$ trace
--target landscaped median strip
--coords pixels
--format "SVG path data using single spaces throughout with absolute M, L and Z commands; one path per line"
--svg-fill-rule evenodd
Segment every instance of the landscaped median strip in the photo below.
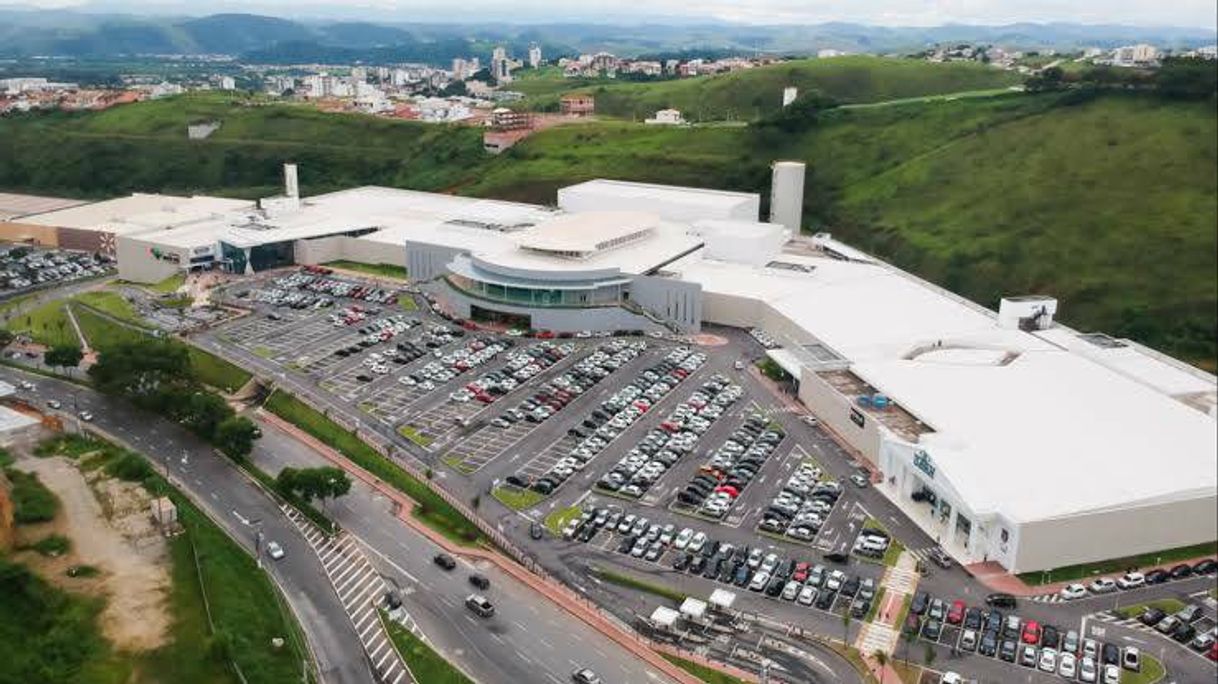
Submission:
M 491 562 L 559 607 L 642 659 L 674 680 L 683 684 L 701 684 L 701 680 L 668 661 L 641 639 L 637 634 L 629 633 L 601 613 L 590 600 L 553 581 L 543 578 L 497 552 L 480 546 L 458 546 L 456 542 L 415 516 L 412 511 L 415 507 L 414 500 L 352 459 L 289 422 L 274 415 L 266 415 L 267 420 L 299 438 L 318 453 L 399 504 L 398 519 L 450 553 Z M 353 434 L 342 431 L 348 438 L 359 441 Z M 287 397 L 300 406 L 305 406 L 293 397 Z M 268 409 L 272 399 L 282 393 L 276 392 L 268 402 Z M 358 442 L 366 449 L 375 453 L 368 445 Z M 439 498 L 435 493 L 428 491 L 431 496 Z M 326 419 L 330 424 L 339 429 L 333 422 Z

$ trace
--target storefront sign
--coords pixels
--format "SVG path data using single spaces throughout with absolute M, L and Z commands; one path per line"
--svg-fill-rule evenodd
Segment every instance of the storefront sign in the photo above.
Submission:
M 929 477 L 933 479 L 936 468 L 928 453 L 923 450 L 919 450 L 914 453 L 913 463 L 917 468 L 923 472 Z
M 861 412 L 854 408 L 851 408 L 850 413 L 850 420 L 856 424 L 860 428 L 864 427 L 865 423 L 865 416 Z
M 152 247 L 154 248 L 150 248 L 150 254 L 155 258 L 159 260 L 172 262 L 173 263 L 180 263 L 180 257 L 178 253 L 174 252 L 167 252 L 163 251 L 158 248 Z

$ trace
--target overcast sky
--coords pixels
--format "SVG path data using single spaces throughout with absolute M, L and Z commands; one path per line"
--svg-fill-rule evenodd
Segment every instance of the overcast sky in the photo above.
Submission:
M 412 19 L 462 21 L 513 20 L 524 22 L 579 19 L 624 21 L 642 14 L 694 20 L 710 18 L 743 23 L 811 23 L 845 21 L 879 25 L 939 25 L 949 23 L 994 24 L 1061 21 L 1094 24 L 1115 24 L 1200 27 L 1213 28 L 1218 21 L 1218 0 L 649 0 L 643 4 L 612 0 L 462 0 L 455 3 L 442 0 L 215 0 L 205 3 L 173 0 L 19 0 L 15 4 L 45 7 L 74 7 L 128 11 L 155 10 L 176 13 L 201 14 L 222 11 L 247 11 L 288 16 L 348 16 L 366 9 L 389 21 Z

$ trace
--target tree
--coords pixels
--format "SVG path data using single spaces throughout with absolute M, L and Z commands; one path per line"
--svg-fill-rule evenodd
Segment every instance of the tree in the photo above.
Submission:
M 250 420 L 242 416 L 234 416 L 224 420 L 217 425 L 214 438 L 215 446 L 228 456 L 239 461 L 245 460 L 252 451 L 253 444 L 258 435 L 258 427 Z
M 285 467 L 276 478 L 276 483 L 281 492 L 287 496 L 299 498 L 307 502 L 317 499 L 325 500 L 342 496 L 349 492 L 352 482 L 346 472 L 338 468 L 328 466 L 324 467 L 298 469 Z
M 885 677 L 885 672 L 888 661 L 888 654 L 881 649 L 876 649 L 873 653 L 873 657 L 879 666 L 880 670 L 880 684 L 883 684 Z
M 848 646 L 849 644 L 849 629 L 852 619 L 849 609 L 842 614 L 843 634 L 843 643 Z
M 4 348 L 11 344 L 15 338 L 14 334 L 10 331 L 6 329 L 0 329 L 0 349 Z
M 80 347 L 76 345 L 56 345 L 45 351 L 43 360 L 46 365 L 55 368 L 76 368 L 83 358 L 83 353 Z
M 101 392 L 127 398 L 144 407 L 159 410 L 163 408 L 160 403 L 166 390 L 174 387 L 194 389 L 197 384 L 187 350 L 183 345 L 164 340 L 144 340 L 122 343 L 107 348 L 100 356 L 99 361 L 89 368 L 89 375 L 95 386 Z

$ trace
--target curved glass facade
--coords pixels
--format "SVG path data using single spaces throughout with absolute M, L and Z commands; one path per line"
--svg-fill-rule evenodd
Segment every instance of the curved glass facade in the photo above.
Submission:
M 483 299 L 517 306 L 536 307 L 583 307 L 614 306 L 629 298 L 626 283 L 619 282 L 576 288 L 559 288 L 542 286 L 509 285 L 482 281 L 463 275 L 451 273 L 444 278 L 452 287 L 466 294 Z

